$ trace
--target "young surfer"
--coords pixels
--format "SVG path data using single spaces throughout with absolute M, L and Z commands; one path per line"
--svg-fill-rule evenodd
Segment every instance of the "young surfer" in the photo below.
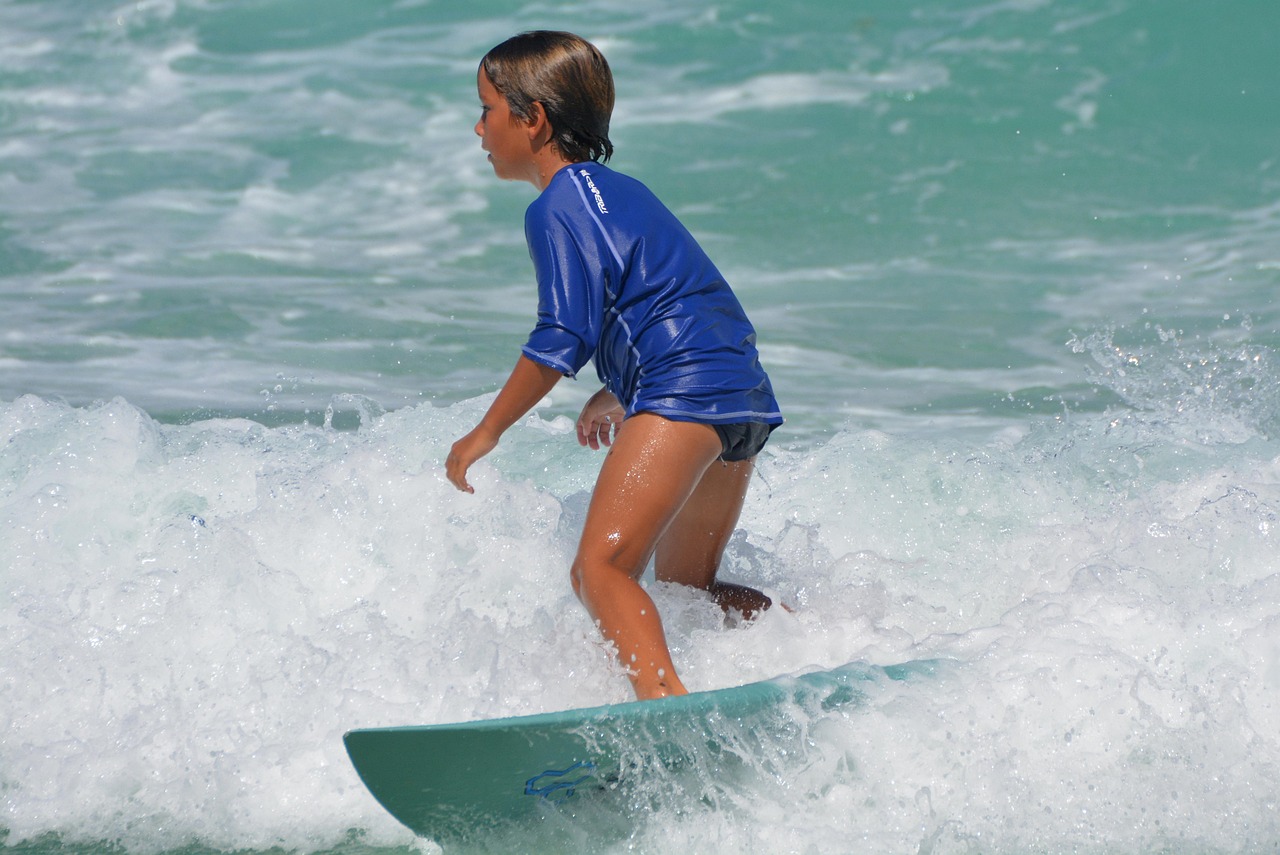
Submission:
M 453 444 L 445 464 L 448 478 L 459 490 L 474 492 L 466 477 L 470 465 L 494 449 L 503 433 L 543 398 L 563 375 L 573 377 L 591 359 L 604 386 L 584 405 L 576 423 L 578 443 L 596 449 L 608 447 L 590 503 L 571 576 L 574 590 L 617 653 L 640 700 L 687 693 L 674 668 L 657 610 L 638 580 L 652 557 L 657 579 L 705 589 L 724 608 L 751 617 L 772 604 L 761 591 L 716 580 L 720 560 L 738 519 L 758 452 L 783 418 L 755 348 L 755 332 L 729 286 L 683 225 L 641 183 L 603 166 L 614 150 L 607 134 L 615 97 L 612 74 L 601 52 L 573 34 L 541 31 L 519 34 L 490 50 L 476 75 L 482 113 L 475 130 L 498 178 L 528 181 L 541 192 L 526 211 L 525 230 L 539 290 L 538 320 L 512 373 L 477 427 Z

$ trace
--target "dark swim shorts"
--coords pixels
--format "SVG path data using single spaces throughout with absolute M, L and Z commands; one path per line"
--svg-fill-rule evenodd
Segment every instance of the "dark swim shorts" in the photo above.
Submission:
M 719 459 L 725 462 L 735 462 L 751 459 L 758 455 L 766 443 L 771 433 L 778 426 L 759 422 L 747 422 L 731 424 L 712 424 L 722 442 L 723 451 Z

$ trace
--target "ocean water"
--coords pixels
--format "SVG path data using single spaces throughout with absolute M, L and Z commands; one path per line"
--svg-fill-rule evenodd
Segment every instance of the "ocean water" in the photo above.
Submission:
M 572 28 L 602 45 L 618 78 L 614 166 L 648 182 L 703 242 L 748 307 L 788 420 L 766 450 L 723 571 L 795 606 L 736 627 L 696 593 L 653 585 L 685 684 L 702 690 L 852 662 L 944 661 L 933 677 L 871 687 L 858 707 L 796 712 L 797 739 L 770 757 L 746 757 L 743 781 L 699 790 L 659 776 L 622 836 L 567 830 L 562 851 L 669 853 L 1248 853 L 1280 851 L 1280 108 L 1274 45 L 1280 6 L 1267 0 L 1215 4 L 1120 0 L 928 0 L 924 2 L 447 2 L 443 0 L 0 0 L 0 849 L 31 853 L 401 853 L 437 851 L 383 814 L 347 764 L 340 735 L 352 727 L 478 719 L 624 701 L 630 690 L 568 587 L 567 568 L 599 458 L 573 442 L 572 420 L 593 384 L 564 382 L 474 470 L 475 496 L 454 492 L 440 470 L 449 443 L 472 426 L 509 369 L 531 324 L 535 298 L 520 222 L 532 188 L 496 181 L 473 135 L 476 61 L 488 47 L 522 28 Z M 513 851 L 511 839 L 481 840 L 478 850 Z

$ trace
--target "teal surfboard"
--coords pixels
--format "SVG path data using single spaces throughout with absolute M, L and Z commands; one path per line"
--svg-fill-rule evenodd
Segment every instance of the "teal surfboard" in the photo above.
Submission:
M 872 683 L 899 680 L 934 669 L 932 663 L 920 662 L 882 668 L 854 663 L 835 669 L 671 698 L 509 718 L 462 723 L 352 730 L 343 737 L 349 756 L 364 784 L 388 812 L 418 835 L 444 845 L 494 833 L 527 834 L 542 826 L 572 827 L 576 818 L 622 824 L 645 797 L 645 780 L 677 781 L 680 776 L 721 782 L 751 765 L 751 758 L 798 730 L 799 723 L 821 712 L 858 703 Z

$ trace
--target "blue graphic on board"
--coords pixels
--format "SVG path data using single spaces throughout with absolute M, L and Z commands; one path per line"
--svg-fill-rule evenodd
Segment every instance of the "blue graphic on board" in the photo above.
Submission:
M 594 776 L 596 764 L 589 761 L 580 761 L 563 770 L 546 770 L 531 778 L 525 784 L 525 794 L 560 801 L 573 796 L 577 787 Z

